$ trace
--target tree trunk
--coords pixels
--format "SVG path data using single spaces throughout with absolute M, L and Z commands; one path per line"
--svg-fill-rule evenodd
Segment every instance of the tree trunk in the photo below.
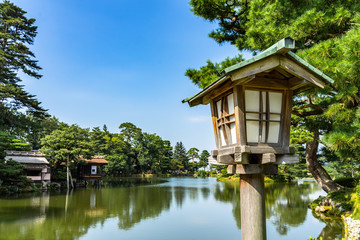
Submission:
M 71 171 L 69 171 L 70 180 L 72 189 L 74 189 L 74 185 L 73 180 L 71 173 Z
M 66 165 L 67 173 L 67 190 L 69 190 L 69 158 L 68 156 Z
M 319 143 L 319 132 L 320 131 L 316 130 L 312 132 L 314 136 L 313 140 L 309 143 L 306 144 L 306 162 L 309 170 L 312 175 L 324 191 L 328 193 L 333 191 L 337 191 L 343 188 L 341 186 L 333 181 L 327 172 L 318 161 L 317 156 L 318 147 Z

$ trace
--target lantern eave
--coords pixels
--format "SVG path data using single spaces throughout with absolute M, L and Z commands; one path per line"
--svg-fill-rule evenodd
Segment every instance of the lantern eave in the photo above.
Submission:
M 301 92 L 313 86 L 324 88 L 325 84 L 334 82 L 332 79 L 316 68 L 295 54 L 291 50 L 295 48 L 295 41 L 291 38 L 288 37 L 281 40 L 260 54 L 252 58 L 224 69 L 223 76 L 200 92 L 181 101 L 184 103 L 187 102 L 190 107 L 202 104 L 206 104 L 209 103 L 209 99 L 217 95 L 215 94 L 224 84 L 228 80 L 236 85 L 251 81 L 256 78 L 256 74 L 273 70 L 274 69 L 282 69 L 295 77 L 299 78 L 299 81 L 293 84 L 290 89 L 297 93 Z

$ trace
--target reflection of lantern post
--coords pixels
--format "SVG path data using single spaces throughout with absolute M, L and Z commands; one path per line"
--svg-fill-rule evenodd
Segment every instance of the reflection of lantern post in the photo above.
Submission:
M 277 174 L 277 164 L 293 163 L 299 161 L 294 149 L 289 147 L 291 116 L 291 108 L 293 93 L 298 93 L 315 86 L 323 88 L 326 81 L 332 82 L 332 80 L 321 72 L 290 51 L 295 48 L 295 41 L 289 37 L 281 40 L 260 54 L 252 58 L 225 69 L 223 76 L 198 94 L 184 100 L 192 107 L 201 104 L 210 104 L 211 108 L 217 150 L 213 150 L 209 159 L 209 164 L 228 165 L 228 174 L 240 174 L 241 218 L 242 240 L 262 240 L 266 239 L 264 188 L 264 175 Z

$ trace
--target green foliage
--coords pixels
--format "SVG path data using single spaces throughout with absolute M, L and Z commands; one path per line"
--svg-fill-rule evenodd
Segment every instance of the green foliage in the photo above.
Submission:
M 109 164 L 105 166 L 105 172 L 107 175 L 118 176 L 124 176 L 146 172 L 159 174 L 168 173 L 171 169 L 172 147 L 169 141 L 163 139 L 155 134 L 146 133 L 132 123 L 127 122 L 119 125 L 120 133 L 110 133 L 105 125 L 102 130 L 99 127 L 95 127 L 90 133 L 89 141 L 91 148 L 91 153 L 99 155 L 105 155 Z
M 353 194 L 352 199 L 354 205 L 354 209 L 352 217 L 355 219 L 360 220 L 360 181 L 359 181 L 355 189 L 355 193 Z
M 207 61 L 207 65 L 203 66 L 198 70 L 190 68 L 186 70 L 185 75 L 186 76 L 196 85 L 203 89 L 210 85 L 210 84 L 216 80 L 221 76 L 221 72 L 226 68 L 240 62 L 244 60 L 241 55 L 239 55 L 233 58 L 227 58 L 223 61 L 220 63 L 214 63 L 209 60 Z
M 228 176 L 227 169 L 225 168 L 221 170 L 221 177 L 227 177 Z
M 0 159 L 3 159 L 5 156 L 6 155 L 4 151 L 7 150 L 27 151 L 31 150 L 31 148 L 29 144 L 22 140 L 18 139 L 14 136 L 2 131 L 0 131 Z
M 25 17 L 26 12 L 9 1 L 3 1 L 0 5 L 0 41 L 1 43 L 0 50 L 0 126 L 1 130 L 18 128 L 27 129 L 24 125 L 25 115 L 23 112 L 24 110 L 34 116 L 43 116 L 46 110 L 40 106 L 40 102 L 35 99 L 35 96 L 26 92 L 21 84 L 21 80 L 18 74 L 21 72 L 31 77 L 38 78 L 42 77 L 37 73 L 41 69 L 37 64 L 34 53 L 30 51 L 28 46 L 33 44 L 35 38 L 37 33 L 37 28 L 34 24 L 36 19 Z
M 215 169 L 212 171 L 215 171 L 215 173 L 219 173 L 220 171 L 220 174 L 223 169 L 227 169 L 227 165 L 212 165 L 211 163 L 210 168 L 211 169 Z
M 192 12 L 208 21 L 218 23 L 218 28 L 210 33 L 209 36 L 219 43 L 228 42 L 237 46 L 240 51 L 244 49 L 254 51 L 264 50 L 278 40 L 287 36 L 293 36 L 300 47 L 307 47 L 324 40 L 344 34 L 353 26 L 354 20 L 360 8 L 359 2 L 354 0 L 343 0 L 329 3 L 327 0 L 311 1 L 291 1 L 287 0 L 277 1 L 271 1 L 257 0 L 253 1 L 239 0 L 234 1 L 218 0 L 191 0 L 190 3 Z
M 129 157 L 126 154 L 120 153 L 116 154 L 113 154 L 106 156 L 106 160 L 108 161 L 108 165 L 105 166 L 105 171 L 107 175 L 121 176 L 128 175 L 132 172 L 132 166 L 130 163 Z
M 41 139 L 48 135 L 53 131 L 57 129 L 60 123 L 56 117 L 44 116 L 46 117 L 38 117 L 31 115 L 33 114 L 28 114 L 26 117 L 27 121 L 26 126 L 27 128 L 25 132 L 21 134 L 30 145 L 33 150 L 37 150 L 41 148 Z
M 178 167 L 178 169 L 176 170 L 188 169 L 189 165 L 189 160 L 186 149 L 181 141 L 179 142 L 177 142 L 174 148 L 174 150 L 173 157 L 175 161 L 172 163 L 176 163 Z
M 204 162 L 208 164 L 208 158 L 210 155 L 210 154 L 207 150 L 203 150 L 200 155 L 199 158 L 199 160 Z
M 9 160 L 5 163 L 5 161 L 4 160 L 0 160 L 0 178 L 2 181 L 4 185 L 8 185 L 14 182 L 21 181 L 25 181 L 26 177 L 26 176 L 23 175 L 24 170 L 24 166 L 18 162 L 17 161 Z
M 198 170 L 200 171 L 196 172 L 197 176 L 200 177 L 205 178 L 203 177 L 208 177 L 209 175 L 209 173 L 204 170 Z
M 355 178 L 347 177 L 343 177 L 345 178 L 340 178 L 333 180 L 337 183 L 347 188 L 355 188 L 360 179 L 360 178 Z
M 203 150 L 200 155 L 199 158 L 198 166 L 199 168 L 203 168 L 205 171 L 205 169 L 208 165 L 208 159 L 210 155 L 210 154 L 207 150 Z
M 52 133 L 41 139 L 41 143 L 43 147 L 39 150 L 43 153 L 49 158 L 49 163 L 53 166 L 58 166 L 62 163 L 66 163 L 67 165 L 72 161 L 77 162 L 80 156 L 87 158 L 91 157 L 92 153 L 90 148 L 89 139 L 89 129 L 83 129 L 76 125 L 72 125 L 70 126 L 64 123 L 61 123 L 58 129 L 53 131 Z
M 298 164 L 279 165 L 278 169 L 279 171 L 279 176 L 281 179 L 280 174 L 286 181 L 290 181 L 295 178 L 299 179 L 304 178 L 308 178 L 310 174 L 307 167 L 305 163 L 296 163 Z
M 342 190 L 331 192 L 327 195 L 327 198 L 330 198 L 337 202 L 349 202 L 351 200 L 351 196 L 352 190 L 350 189 L 342 189 Z
M 106 130 L 107 131 L 103 131 L 98 127 L 94 127 L 90 133 L 89 139 L 91 144 L 92 150 L 95 155 L 99 155 L 107 153 L 107 144 L 110 137 L 110 133 Z M 104 129 L 106 129 L 106 126 L 104 126 Z
M 321 164 L 338 161 L 342 164 L 328 168 L 334 175 L 339 174 L 345 169 L 350 169 L 352 176 L 356 175 L 359 167 L 360 126 L 358 105 L 360 105 L 360 79 L 359 75 L 360 69 L 359 39 L 360 35 L 360 2 L 353 0 L 342 0 L 329 3 L 325 0 L 313 1 L 292 1 L 288 0 L 274 1 L 257 0 L 253 1 L 238 0 L 234 1 L 218 0 L 191 0 L 190 3 L 192 12 L 210 22 L 217 23 L 217 28 L 208 35 L 219 43 L 227 42 L 237 46 L 239 50 L 250 50 L 255 54 L 264 50 L 282 38 L 290 36 L 296 40 L 297 48 L 297 54 L 335 80 L 334 84 L 330 84 L 323 89 L 311 89 L 296 97 L 293 102 L 293 115 L 292 122 L 294 126 L 291 133 L 291 143 L 295 148 L 300 157 L 300 162 L 305 164 L 305 144 L 312 144 L 317 148 L 316 140 L 321 139 L 321 143 L 336 154 L 337 158 L 333 157 L 324 150 L 324 154 L 319 161 L 315 150 L 308 154 L 308 164 L 312 164 L 312 174 L 323 173 L 316 177 L 323 178 L 323 183 L 329 184 L 330 189 L 335 187 Z M 215 65 L 208 61 L 204 67 L 199 68 L 190 78 L 194 83 L 202 88 L 208 85 L 209 79 L 214 79 Z M 192 76 L 196 76 L 197 82 Z M 310 133 L 316 133 L 313 137 Z
M 199 153 L 198 155 L 199 150 L 198 149 L 193 147 L 194 148 L 190 148 L 187 152 L 187 156 L 192 159 L 192 161 L 193 163 L 195 158 L 199 158 Z

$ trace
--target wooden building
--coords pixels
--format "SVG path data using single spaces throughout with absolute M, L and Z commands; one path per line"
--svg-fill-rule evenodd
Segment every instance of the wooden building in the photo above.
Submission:
M 33 151 L 28 152 L 26 151 L 12 151 L 6 150 L 5 152 L 6 154 L 5 161 L 12 160 L 16 161 L 24 165 L 25 166 L 24 175 L 36 182 L 50 182 L 51 177 L 51 173 L 49 165 L 49 163 L 45 157 L 45 155 L 39 152 Z
M 103 167 L 108 164 L 108 161 L 104 160 L 104 156 L 93 156 L 93 158 L 89 159 L 80 158 L 83 162 L 84 160 L 84 164 L 79 166 L 78 171 L 78 176 L 80 179 L 89 180 L 101 180 L 103 175 Z

